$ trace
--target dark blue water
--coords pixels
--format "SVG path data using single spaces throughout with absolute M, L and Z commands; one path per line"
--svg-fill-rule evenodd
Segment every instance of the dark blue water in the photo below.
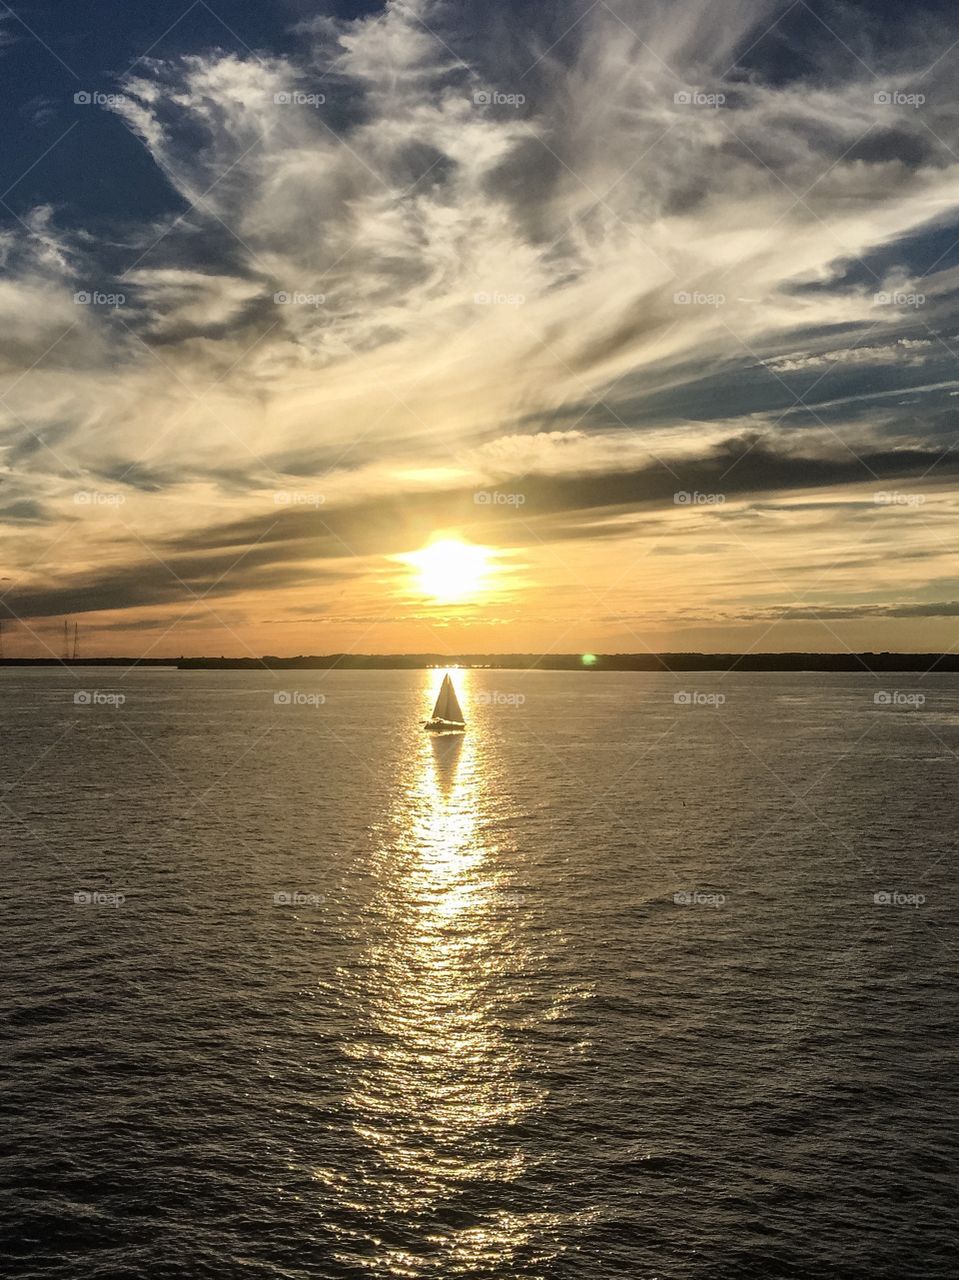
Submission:
M 189 673 L 2 669 L 2 1109 L 0 1231 L 3 1275 L 73 1280 L 350 1277 L 719 1280 L 941 1278 L 956 1276 L 957 1013 L 956 818 L 959 682 L 955 677 L 745 676 L 474 672 L 456 676 L 471 730 L 461 739 L 430 740 L 421 729 L 439 673 Z

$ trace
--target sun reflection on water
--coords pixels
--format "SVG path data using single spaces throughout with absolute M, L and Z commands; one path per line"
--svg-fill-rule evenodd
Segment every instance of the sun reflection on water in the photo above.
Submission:
M 526 1235 L 522 1214 L 504 1214 L 490 1205 L 490 1188 L 521 1179 L 529 1159 L 514 1129 L 543 1099 L 509 1023 L 524 992 L 516 977 L 524 965 L 521 937 L 503 891 L 509 884 L 510 866 L 501 864 L 488 834 L 497 804 L 481 734 L 416 739 L 408 773 L 400 790 L 391 840 L 383 842 L 373 860 L 377 888 L 370 905 L 369 936 L 357 996 L 363 1005 L 366 1033 L 349 1047 L 354 1063 L 346 1105 L 365 1150 L 363 1178 L 351 1207 L 366 1220 L 372 1212 L 382 1224 L 421 1224 L 415 1234 L 422 1252 L 443 1258 L 443 1275 L 453 1275 L 506 1264 Z M 434 1275 L 423 1259 L 387 1239 L 394 1231 L 382 1231 L 375 1261 L 351 1248 L 342 1256 L 385 1275 Z

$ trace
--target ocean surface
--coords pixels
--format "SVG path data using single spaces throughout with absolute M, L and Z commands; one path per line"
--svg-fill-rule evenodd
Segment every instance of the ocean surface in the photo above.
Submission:
M 630 1280 L 935 1280 L 959 1274 L 956 867 L 959 676 L 454 672 L 470 731 L 433 741 L 421 730 L 442 672 L 195 672 L 0 668 L 0 803 L 2 847 L 0 1275 L 58 1280 L 303 1280 L 311 1278 Z

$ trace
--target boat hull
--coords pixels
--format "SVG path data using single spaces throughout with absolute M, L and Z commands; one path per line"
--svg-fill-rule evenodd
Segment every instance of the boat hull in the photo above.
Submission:
M 436 718 L 430 720 L 423 723 L 427 732 L 438 734 L 451 734 L 464 733 L 466 729 L 465 722 L 451 721 Z

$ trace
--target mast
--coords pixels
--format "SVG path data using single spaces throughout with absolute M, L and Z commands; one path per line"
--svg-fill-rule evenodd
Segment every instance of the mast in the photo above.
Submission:
M 69 626 L 68 619 L 65 618 L 63 625 L 63 662 L 69 661 L 70 656 L 69 641 Z
M 78 623 L 75 621 L 74 628 L 73 649 L 72 654 L 72 658 L 75 662 L 78 658 L 79 638 L 79 630 Z

